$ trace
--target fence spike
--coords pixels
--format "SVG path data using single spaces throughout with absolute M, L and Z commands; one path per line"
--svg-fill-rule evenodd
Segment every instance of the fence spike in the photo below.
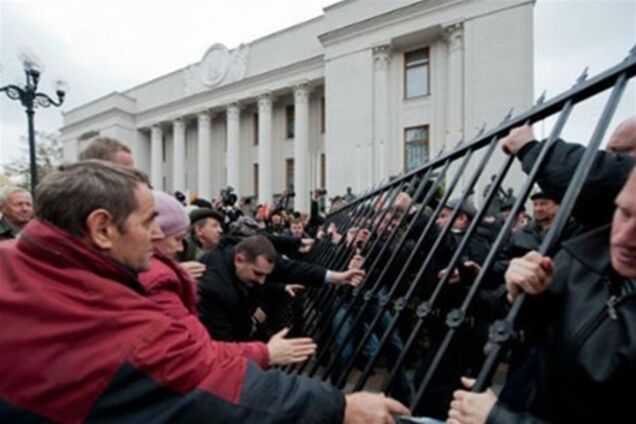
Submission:
M 536 104 L 537 106 L 543 104 L 545 100 L 546 96 L 546 90 L 544 90 L 539 97 L 536 102 Z
M 502 124 L 509 120 L 512 116 L 514 109 L 515 108 L 510 108 L 504 118 L 501 123 Z
M 588 73 L 589 67 L 586 66 L 581 74 L 577 79 L 575 85 L 575 86 L 580 84 L 584 82 L 587 78 L 588 77 Z

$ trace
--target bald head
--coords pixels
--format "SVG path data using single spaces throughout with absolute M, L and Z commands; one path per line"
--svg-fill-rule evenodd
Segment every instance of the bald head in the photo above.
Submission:
M 619 124 L 611 136 L 607 148 L 609 150 L 618 153 L 627 153 L 635 159 L 636 159 L 636 116 L 628 119 Z

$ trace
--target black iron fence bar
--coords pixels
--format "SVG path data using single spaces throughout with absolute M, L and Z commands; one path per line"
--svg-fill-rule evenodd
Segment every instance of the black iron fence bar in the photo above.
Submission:
M 347 228 L 357 225 L 369 219 L 373 213 L 372 205 L 379 195 L 374 198 L 366 199 L 358 204 L 358 208 L 347 214 L 351 214 L 346 221 L 347 225 L 337 229 L 338 232 L 346 232 Z M 332 245 L 328 252 L 328 257 L 321 263 L 325 266 L 333 269 L 337 269 L 342 261 L 342 257 L 346 256 L 347 250 L 346 241 L 346 237 L 343 236 L 339 242 L 335 245 L 328 241 L 327 246 Z M 312 306 L 315 302 L 314 296 L 308 296 L 303 305 L 303 323 L 314 310 Z M 324 295 L 325 292 L 332 291 L 334 287 L 329 287 L 325 291 L 323 286 L 311 291 L 312 294 Z
M 353 293 L 354 297 L 358 296 L 362 288 L 362 287 L 365 283 L 365 281 L 363 281 L 360 286 L 353 290 Z M 370 267 L 372 268 L 367 269 L 367 277 L 364 278 L 368 278 L 369 275 L 373 273 L 375 265 L 375 261 L 374 264 Z M 426 175 L 422 178 L 426 179 L 430 178 L 430 175 L 432 171 L 432 168 L 428 168 Z M 377 262 L 377 258 L 381 257 L 382 253 L 382 252 L 377 256 L 376 255 L 376 260 Z M 440 155 L 442 153 L 443 149 L 440 151 Z M 450 164 L 450 161 L 446 163 Z M 329 296 L 331 296 L 331 293 L 329 293 Z M 410 209 L 411 205 L 409 205 Z M 345 298 L 341 299 L 344 300 Z M 427 202 L 424 203 L 427 204 Z M 338 307 L 340 306 L 339 304 Z
M 464 189 L 457 204 L 454 208 L 448 220 L 433 244 L 426 259 L 421 266 L 409 289 L 403 299 L 404 305 L 408 304 L 416 288 L 421 282 L 422 278 L 447 235 L 460 211 L 461 205 L 465 202 L 486 166 L 495 149 L 498 139 L 493 137 L 477 168 L 473 173 L 468 184 Z M 382 302 L 369 327 L 356 347 L 354 354 L 337 381 L 336 386 L 340 388 L 343 387 L 356 359 L 362 352 L 369 338 L 374 332 L 376 327 L 385 313 L 402 279 L 395 280 L 384 302 Z M 402 312 L 396 313 L 389 327 L 385 332 L 375 353 L 365 367 L 366 376 L 363 378 L 366 380 L 379 356 L 379 352 L 384 348 L 397 324 Z M 446 193 L 446 198 L 439 204 L 435 214 L 429 220 L 427 229 L 424 234 L 434 225 L 438 215 L 452 193 L 454 187 Z M 462 165 L 467 164 L 473 151 L 469 149 L 467 156 Z M 456 177 L 463 174 L 464 168 L 457 171 Z M 405 266 L 401 274 L 405 274 L 408 266 Z M 510 118 L 512 112 L 509 112 L 505 120 Z M 417 250 L 413 249 L 412 256 L 416 254 Z
M 330 338 L 322 345 L 323 349 L 308 374 L 313 375 L 320 365 L 329 350 L 329 348 L 337 336 L 338 332 L 341 331 L 351 310 L 350 306 L 345 312 L 344 319 L 341 319 L 331 334 Z M 441 183 L 444 181 L 446 171 L 450 165 L 450 161 L 447 161 L 427 194 L 427 197 L 418 211 L 423 211 L 430 202 Z M 328 326 L 335 317 L 338 310 L 348 300 L 342 296 L 334 306 L 327 321 L 326 320 Z M 359 285 L 354 292 L 354 296 L 350 304 L 352 303 L 364 294 L 363 287 Z M 321 336 L 321 340 L 329 331 L 330 327 L 324 327 Z
M 559 212 L 556 217 L 538 251 L 543 255 L 552 255 L 578 197 L 591 170 L 594 159 L 624 91 L 627 82 L 628 71 L 617 77 L 612 91 L 585 152 L 574 174 L 561 203 Z M 515 300 L 506 319 L 493 323 L 489 345 L 491 349 L 481 370 L 474 388 L 475 391 L 483 391 L 490 382 L 505 342 L 509 340 L 517 317 L 526 300 L 526 295 L 522 294 Z M 632 49 L 630 56 L 632 60 L 636 58 L 636 49 Z M 502 331 L 505 327 L 509 327 L 511 331 Z
M 397 255 L 393 254 L 386 263 L 383 260 L 386 251 L 395 238 L 406 219 L 408 219 L 410 214 L 408 213 L 414 206 L 417 200 L 421 195 L 426 187 L 430 182 L 430 178 L 433 172 L 433 168 L 428 168 L 423 176 L 404 213 L 400 216 L 398 224 L 394 226 L 388 238 L 382 240 L 380 252 L 372 257 L 373 261 L 370 267 L 366 269 L 367 273 L 365 278 L 361 284 L 354 289 L 352 298 L 350 299 L 342 317 L 333 332 L 333 338 L 341 331 L 343 325 L 349 318 L 350 313 L 354 312 L 356 303 L 362 296 L 364 299 L 364 303 L 362 307 L 364 309 L 380 287 L 379 283 L 385 275 L 386 271 Z M 436 192 L 450 163 L 446 162 L 442 172 L 430 187 L 422 204 L 412 218 L 408 229 L 402 236 L 399 242 L 399 248 L 401 248 L 407 239 L 408 234 L 414 226 L 417 219 L 424 210 Z M 333 306 L 330 318 L 326 323 L 331 323 L 338 311 L 348 299 L 343 297 Z M 370 276 L 374 276 L 375 270 L 382 260 L 384 267 L 380 276 L 376 278 L 372 288 L 368 290 L 363 290 L 373 281 Z M 332 338 L 325 343 L 325 348 L 328 348 L 332 342 Z M 379 241 L 381 235 L 377 235 Z
M 399 357 L 391 369 L 388 377 L 383 384 L 382 390 L 388 392 L 392 387 L 394 380 L 397 376 L 420 331 L 433 309 L 438 298 L 451 277 L 451 272 L 457 265 L 463 252 L 467 246 L 470 239 L 477 230 L 489 206 L 496 194 L 510 167 L 514 161 L 514 157 L 509 156 L 502 164 L 496 178 L 493 182 L 481 208 L 471 222 L 470 225 L 453 255 L 446 268 L 447 272 L 442 276 L 428 300 L 418 305 L 416 315 L 418 319 L 409 336 Z M 354 387 L 354 390 L 359 390 L 363 387 L 367 380 L 374 364 L 381 352 L 379 348 L 378 350 L 367 366 Z
M 379 207 L 371 219 L 372 225 L 371 232 L 375 231 L 377 227 L 385 218 L 397 196 L 402 190 L 406 182 L 403 182 L 394 188 L 394 192 L 389 195 L 384 196 Z M 350 288 L 334 288 L 331 296 L 321 303 L 319 307 L 315 308 L 317 313 L 313 316 L 318 317 L 318 312 L 327 310 L 328 307 L 336 297 L 338 293 Z M 345 255 L 344 267 L 355 253 L 355 248 L 346 246 L 343 250 L 346 254 Z M 310 336 L 313 336 L 315 332 L 314 330 L 319 329 L 319 326 L 313 326 L 314 322 L 312 321 L 309 329 L 313 331 L 306 333 Z M 372 251 L 378 246 L 378 241 L 377 239 L 373 241 L 369 250 Z M 354 238 L 361 229 L 359 227 L 353 237 Z M 374 206 L 372 203 L 371 209 L 373 212 Z
M 449 281 L 451 275 L 451 271 L 457 266 L 463 252 L 467 246 L 471 238 L 476 231 L 491 203 L 498 191 L 514 160 L 514 156 L 508 156 L 495 175 L 495 179 L 491 184 L 490 188 L 485 198 L 482 206 L 478 211 L 476 216 L 472 219 L 470 224 L 458 246 L 446 267 L 447 272 L 441 277 L 429 299 L 421 303 L 416 310 L 417 321 L 410 333 L 401 353 L 391 369 L 388 377 L 385 381 L 382 387 L 382 392 L 387 392 L 391 389 L 396 377 L 425 322 L 433 310 L 435 304 L 443 289 Z M 355 385 L 353 390 L 360 390 L 365 384 L 382 350 L 380 347 L 371 359 Z M 535 108 L 539 106 L 545 101 L 545 90 L 535 104 Z M 388 333 L 387 338 L 391 336 Z
M 394 284 L 402 280 L 411 264 L 417 252 L 431 229 L 435 223 L 436 218 L 442 209 L 458 183 L 466 167 L 469 162 L 473 152 L 470 148 L 459 168 L 456 172 L 451 183 L 441 199 L 431 217 L 429 218 L 427 223 L 409 257 Z M 337 352 L 333 357 L 326 370 L 325 377 L 331 372 L 342 350 L 342 346 L 340 346 Z M 357 322 L 353 327 L 357 326 Z
M 303 318 L 304 326 L 301 334 L 312 336 L 320 329 L 318 322 L 324 313 L 329 310 L 329 306 L 339 297 L 344 297 L 349 287 L 336 287 L 334 286 L 325 291 L 325 296 L 323 296 L 318 304 L 314 303 L 313 306 L 306 305 L 305 310 L 308 314 Z M 369 217 L 372 224 L 371 232 L 375 231 L 375 227 L 382 221 L 390 209 L 389 205 L 392 205 L 396 197 L 402 190 L 405 184 L 404 181 L 394 188 L 395 191 L 391 194 L 382 196 L 382 192 L 378 193 L 379 199 L 373 198 L 369 205 L 368 204 L 370 213 Z M 345 253 L 345 260 L 345 266 L 355 253 L 355 249 L 346 245 L 346 231 L 341 242 L 345 243 L 342 248 Z M 297 372 L 302 372 L 307 365 L 308 361 L 298 365 Z M 377 239 L 372 244 L 370 250 L 374 249 L 377 245 Z M 362 228 L 358 228 L 353 236 L 354 240 L 358 232 Z M 315 340 L 320 340 L 320 338 L 315 338 Z
M 394 196 L 386 196 L 382 199 L 380 194 L 366 203 L 367 210 L 367 214 L 358 221 L 353 227 L 357 228 L 353 235 L 354 239 L 362 229 L 362 228 L 368 221 L 377 219 L 377 215 L 386 213 L 386 210 L 382 210 L 386 205 L 386 203 L 392 201 L 391 197 L 394 198 L 400 191 L 404 184 L 404 182 L 395 189 Z M 334 269 L 340 269 L 347 266 L 346 265 L 355 251 L 347 245 L 347 233 L 348 229 L 344 227 L 342 239 L 340 243 L 339 252 L 340 257 L 339 261 L 335 264 Z M 381 202 L 381 207 L 377 210 L 373 209 L 377 202 Z M 320 304 L 324 303 L 323 299 Z M 330 291 L 336 291 L 336 289 Z
M 565 104 L 562 112 L 548 139 L 544 144 L 538 157 L 521 190 L 510 215 L 501 229 L 477 277 L 471 287 L 461 307 L 450 312 L 447 318 L 449 329 L 437 351 L 429 369 L 428 369 L 412 403 L 412 407 L 417 407 L 423 395 L 439 365 L 458 328 L 462 325 L 464 316 L 477 293 L 485 277 L 496 258 L 498 252 L 512 226 L 514 216 L 519 213 L 522 203 L 526 200 L 538 173 L 549 153 L 549 150 L 560 134 L 570 114 L 574 102 L 572 100 Z M 561 207 L 559 214 L 565 213 L 569 215 L 569 211 Z M 584 78 L 585 72 L 580 79 Z

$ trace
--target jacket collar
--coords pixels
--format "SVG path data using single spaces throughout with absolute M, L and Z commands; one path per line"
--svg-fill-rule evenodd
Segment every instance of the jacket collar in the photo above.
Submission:
M 563 243 L 563 248 L 579 261 L 600 274 L 606 273 L 611 271 L 610 253 L 610 238 L 611 224 L 608 224 L 573 238 Z
M 58 267 L 70 265 L 75 269 L 85 270 L 104 278 L 122 283 L 138 293 L 145 294 L 144 289 L 138 281 L 136 272 L 107 256 L 83 240 L 45 221 L 34 219 L 23 230 L 17 244 L 19 250 L 36 258 L 47 261 Z

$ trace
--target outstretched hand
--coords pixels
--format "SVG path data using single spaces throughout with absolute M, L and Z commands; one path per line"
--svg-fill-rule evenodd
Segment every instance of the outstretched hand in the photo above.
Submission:
M 304 361 L 316 351 L 317 346 L 311 338 L 285 338 L 289 331 L 288 327 L 284 329 L 272 336 L 267 344 L 268 351 L 269 355 L 270 365 L 284 365 L 296 363 Z

